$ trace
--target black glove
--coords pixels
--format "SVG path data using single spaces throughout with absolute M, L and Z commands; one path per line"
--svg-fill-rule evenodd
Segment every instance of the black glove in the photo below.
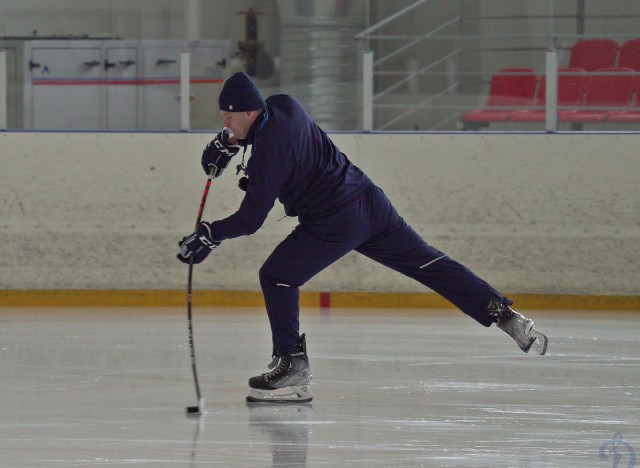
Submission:
M 193 259 L 193 264 L 199 264 L 206 258 L 211 251 L 219 246 L 221 241 L 212 237 L 210 227 L 210 223 L 203 222 L 198 225 L 197 230 L 192 235 L 186 236 L 179 242 L 180 252 L 177 256 L 178 260 L 189 265 L 191 257 Z
M 236 155 L 240 149 L 240 145 L 234 145 L 229 142 L 229 130 L 223 129 L 205 148 L 202 155 L 201 164 L 206 174 L 210 175 L 212 169 L 214 178 L 219 177 L 228 165 L 232 157 Z

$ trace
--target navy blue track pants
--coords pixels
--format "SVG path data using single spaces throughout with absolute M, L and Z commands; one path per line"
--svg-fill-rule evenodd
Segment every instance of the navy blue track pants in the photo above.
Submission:
M 299 335 L 299 288 L 311 278 L 350 251 L 354 250 L 388 267 L 414 279 L 446 298 L 462 311 L 487 327 L 494 321 L 484 309 L 492 298 L 496 298 L 512 303 L 486 282 L 462 265 L 428 244 L 402 219 L 381 189 L 373 185 L 358 198 L 343 207 L 335 214 L 315 220 L 303 220 L 275 249 L 260 269 L 259 276 L 272 332 L 274 349 L 279 356 L 297 351 Z

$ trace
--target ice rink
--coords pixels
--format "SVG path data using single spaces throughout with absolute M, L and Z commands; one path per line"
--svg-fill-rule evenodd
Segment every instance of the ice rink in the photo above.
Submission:
M 184 407 L 196 404 L 189 354 L 186 309 L 12 308 L 0 310 L 0 401 L 0 467 L 158 466 L 325 467 L 633 467 L 640 452 L 640 312 L 598 312 L 524 311 L 551 340 L 547 356 L 523 354 L 506 334 L 494 327 L 485 329 L 455 310 L 384 310 L 304 309 L 302 319 L 313 376 L 314 402 L 304 405 L 246 404 L 247 378 L 265 370 L 272 350 L 265 313 L 254 309 L 202 309 L 194 307 L 194 321 L 197 363 L 207 414 L 187 418 Z

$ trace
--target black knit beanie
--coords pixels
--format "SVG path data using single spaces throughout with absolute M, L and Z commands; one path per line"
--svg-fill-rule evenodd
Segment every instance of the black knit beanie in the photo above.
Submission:
M 234 112 L 240 112 L 264 109 L 266 105 L 258 89 L 249 76 L 243 72 L 237 72 L 228 79 L 225 82 L 219 96 L 219 108 L 221 111 Z

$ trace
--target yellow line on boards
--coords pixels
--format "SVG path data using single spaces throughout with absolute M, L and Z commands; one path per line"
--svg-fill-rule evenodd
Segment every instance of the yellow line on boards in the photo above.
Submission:
M 176 290 L 0 290 L 0 307 L 178 307 L 186 304 L 186 291 Z M 302 291 L 300 295 L 300 307 L 368 308 L 385 309 L 431 309 L 454 308 L 450 303 L 435 293 L 367 292 L 336 292 Z M 506 295 L 514 301 L 514 309 L 560 310 L 616 310 L 640 311 L 640 296 L 576 295 L 513 294 Z M 195 306 L 210 307 L 265 307 L 261 291 L 215 290 L 201 290 L 193 292 L 193 302 Z

